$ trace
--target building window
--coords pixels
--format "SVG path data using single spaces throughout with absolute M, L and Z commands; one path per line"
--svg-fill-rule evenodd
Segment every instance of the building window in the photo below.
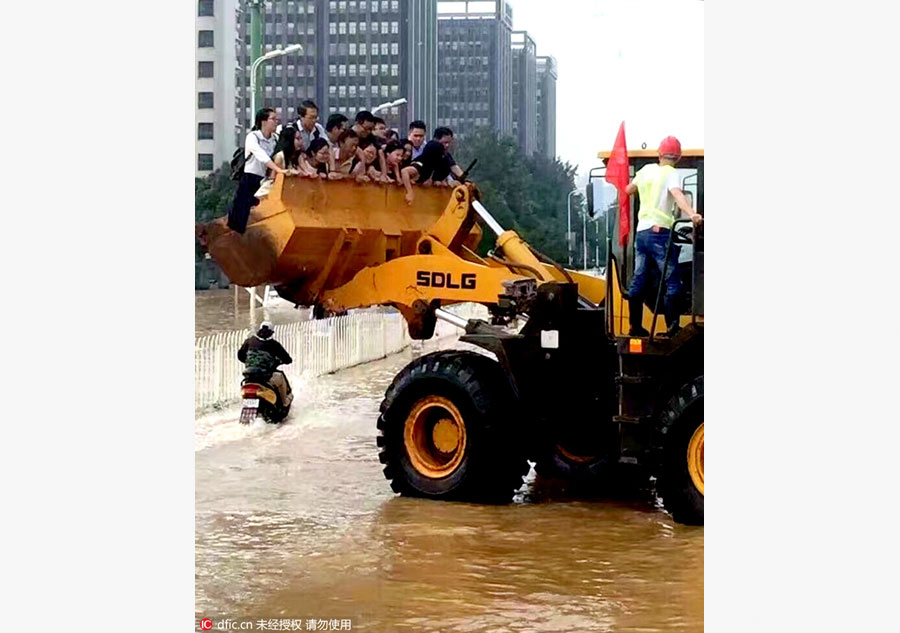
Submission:
M 384 42 L 386 43 L 381 43 L 381 54 L 383 55 L 387 55 L 388 53 L 388 43 Z
M 329 75 L 334 77 L 337 73 L 337 66 L 334 64 L 330 64 L 329 67 Z
M 381 94 L 383 97 L 387 97 L 388 95 L 388 90 L 389 90 L 388 86 L 384 85 L 382 86 L 381 87 Z
M 398 22 L 395 21 L 391 23 L 391 33 L 396 34 L 400 33 L 399 32 L 399 26 Z
M 349 24 L 349 33 L 352 34 L 356 34 L 357 24 L 356 22 L 352 22 L 350 23 Z
M 199 122 L 198 125 L 198 140 L 210 140 L 214 138 L 213 133 L 213 122 Z
M 213 171 L 213 154 L 198 154 L 198 171 Z
M 214 101 L 213 92 L 198 92 L 198 108 L 203 109 L 209 108 L 213 108 Z
M 214 47 L 214 32 L 211 30 L 200 30 L 198 33 L 198 47 Z
M 383 76 L 387 76 L 389 69 L 388 64 L 381 64 L 381 73 Z
M 340 64 L 338 70 L 339 70 L 338 74 L 341 78 L 342 77 L 346 76 L 346 65 L 342 64 Z
M 332 22 L 330 23 L 329 24 L 329 34 L 333 35 L 337 34 L 337 24 L 333 22 Z
M 391 42 L 391 54 L 396 55 L 400 54 L 399 53 L 399 45 L 397 42 L 393 42 L 392 44 Z
M 388 33 L 389 25 L 387 22 L 382 22 L 381 25 L 381 32 L 382 34 L 386 34 Z
M 350 66 L 349 64 L 349 76 L 353 77 L 357 76 L 356 75 L 357 68 L 355 64 L 351 64 Z
M 395 77 L 399 75 L 399 69 L 398 64 L 392 64 L 391 67 L 391 75 Z
M 353 56 L 357 55 L 357 45 L 354 43 L 350 43 L 349 46 L 349 54 Z
M 368 67 L 366 64 L 363 64 L 359 65 L 359 74 L 360 76 L 364 76 L 368 71 Z
M 347 86 L 341 85 L 338 89 L 338 93 L 340 97 L 345 97 L 346 95 L 346 90 Z
M 214 16 L 214 0 L 199 0 L 198 5 L 198 16 L 202 17 L 207 16 Z
M 359 32 L 362 33 L 366 33 L 367 31 L 367 23 L 365 22 L 360 22 L 359 25 Z
M 347 23 L 345 22 L 340 22 L 339 25 L 339 34 L 346 34 L 347 32 Z
M 307 13 L 312 15 L 315 11 L 315 6 L 313 2 L 309 2 L 307 5 Z
M 367 55 L 367 44 L 365 43 L 360 43 L 359 46 L 359 55 L 363 56 Z
M 350 87 L 349 85 L 349 95 L 352 97 L 356 97 L 356 92 L 357 88 L 355 85 L 351 85 Z
M 200 61 L 198 64 L 198 78 L 212 78 L 214 75 L 214 61 Z
M 378 72 L 378 65 L 376 64 L 372 64 L 371 69 L 371 76 L 377 76 Z
M 333 96 L 336 95 L 337 89 L 338 88 L 334 85 L 330 85 L 332 86 L 329 86 L 329 95 Z
M 392 0 L 391 3 L 391 8 L 392 12 L 397 12 L 399 9 L 399 1 L 397 0 Z
M 373 21 L 375 22 L 372 22 L 372 33 L 377 33 L 378 31 L 378 27 L 379 23 L 377 21 Z

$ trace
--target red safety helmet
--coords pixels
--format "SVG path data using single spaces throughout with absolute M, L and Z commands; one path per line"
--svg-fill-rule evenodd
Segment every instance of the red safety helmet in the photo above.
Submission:
M 679 140 L 673 136 L 668 136 L 662 140 L 659 146 L 658 153 L 661 156 L 671 156 L 676 158 L 680 157 L 682 152 Z

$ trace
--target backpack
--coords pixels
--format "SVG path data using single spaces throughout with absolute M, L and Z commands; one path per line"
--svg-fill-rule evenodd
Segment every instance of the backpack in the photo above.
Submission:
M 243 147 L 238 147 L 234 152 L 230 163 L 231 169 L 231 179 L 235 181 L 239 181 L 244 173 L 244 168 L 246 161 L 246 157 Z
M 244 152 L 244 147 L 242 146 L 235 149 L 230 163 L 231 169 L 231 179 L 236 181 L 240 180 L 243 174 L 246 161 L 249 155 Z M 274 135 L 277 141 L 278 136 Z M 258 141 L 260 138 L 258 135 L 257 137 Z

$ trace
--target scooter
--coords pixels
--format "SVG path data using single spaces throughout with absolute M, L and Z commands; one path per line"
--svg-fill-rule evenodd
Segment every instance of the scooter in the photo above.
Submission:
M 286 375 L 284 379 L 286 386 L 286 394 L 283 399 L 278 389 L 271 383 L 272 373 L 245 372 L 241 385 L 242 408 L 239 422 L 246 425 L 252 422 L 260 415 L 267 423 L 278 423 L 284 420 L 289 412 L 293 396 Z

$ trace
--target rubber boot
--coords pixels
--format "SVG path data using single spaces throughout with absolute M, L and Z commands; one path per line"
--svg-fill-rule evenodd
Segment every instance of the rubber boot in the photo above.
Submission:
M 631 297 L 628 299 L 629 305 L 629 324 L 630 322 L 629 336 L 636 337 L 649 337 L 649 332 L 642 327 L 643 303 L 640 297 Z

